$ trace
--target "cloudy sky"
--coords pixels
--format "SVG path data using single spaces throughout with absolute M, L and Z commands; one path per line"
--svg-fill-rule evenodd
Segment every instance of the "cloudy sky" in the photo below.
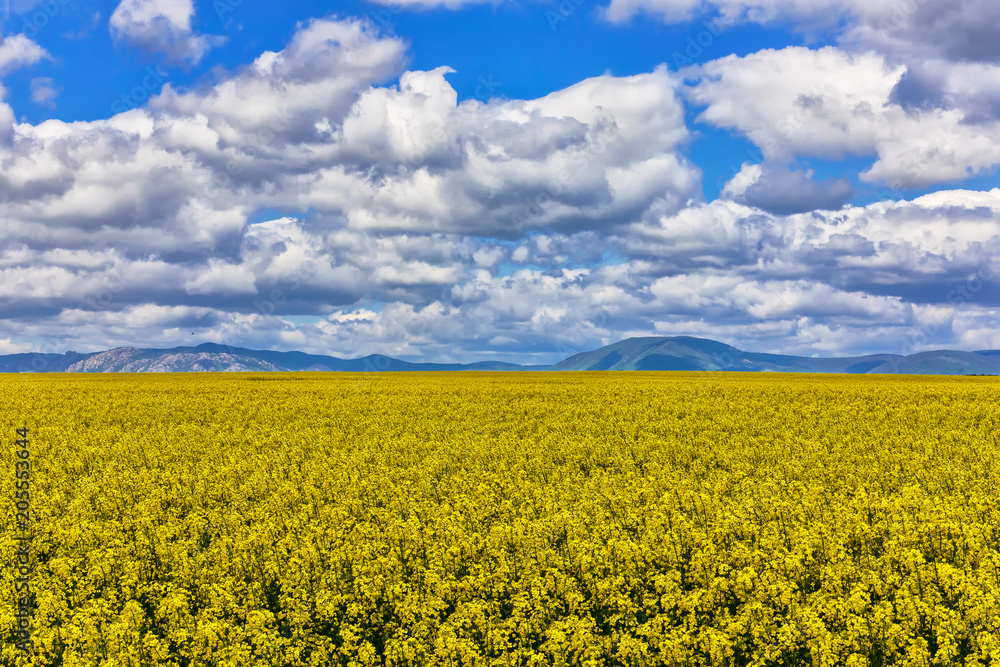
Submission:
M 504 360 L 543 363 L 636 335 L 696 335 L 754 350 L 818 355 L 1000 348 L 1000 5 L 990 0 L 407 0 L 398 3 L 238 0 L 0 0 L 0 353 L 189 345 L 205 341 L 353 357 L 375 352 L 428 361 Z

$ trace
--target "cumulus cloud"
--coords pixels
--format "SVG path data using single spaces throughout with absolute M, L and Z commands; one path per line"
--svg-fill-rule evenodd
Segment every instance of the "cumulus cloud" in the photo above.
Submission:
M 241 145 L 252 158 L 263 158 L 290 142 L 299 143 L 325 141 L 320 128 L 332 121 L 339 125 L 361 94 L 371 86 L 399 74 L 406 60 L 404 43 L 397 39 L 379 38 L 370 24 L 359 21 L 337 21 L 315 20 L 301 26 L 287 46 L 279 52 L 265 52 L 239 73 L 208 89 L 179 91 L 169 84 L 149 104 L 150 111 L 164 120 L 201 124 L 205 129 L 198 133 L 204 140 L 219 144 L 220 150 Z M 189 133 L 177 132 L 179 140 Z
M 853 22 L 846 24 L 842 41 L 846 45 L 854 44 L 877 49 L 897 59 L 912 62 L 922 59 L 942 59 L 954 62 L 996 63 L 1000 57 L 1000 6 L 990 0 L 923 0 L 907 3 L 875 3 L 856 0 L 850 4 L 857 19 Z
M 110 30 L 115 39 L 127 42 L 145 50 L 163 54 L 173 61 L 198 63 L 209 50 L 223 41 L 221 37 L 195 34 L 191 23 L 196 11 L 192 0 L 121 0 L 110 19 Z
M 393 6 L 395 8 L 407 8 L 419 10 L 440 7 L 451 9 L 458 9 L 466 5 L 479 4 L 501 4 L 505 0 L 373 0 L 380 4 Z
M 835 23 L 839 18 L 850 14 L 855 4 L 860 4 L 859 0 L 849 0 L 845 2 L 835 2 L 831 0 L 612 0 L 606 10 L 607 19 L 617 22 L 625 21 L 640 13 L 647 13 L 658 16 L 669 22 L 683 22 L 700 15 L 712 15 L 717 17 L 721 23 L 730 24 L 741 22 L 749 22 L 765 24 L 777 22 L 787 23 L 804 21 L 813 26 Z
M 470 268 L 464 282 L 422 307 L 416 304 L 368 312 L 355 323 L 345 323 L 340 312 L 321 328 L 359 352 L 380 349 L 390 341 L 410 341 L 395 351 L 404 354 L 448 348 L 446 341 L 463 341 L 458 347 L 496 354 L 529 352 L 551 359 L 636 334 L 703 335 L 756 349 L 834 354 L 885 351 L 894 339 L 901 345 L 933 321 L 946 341 L 954 332 L 948 323 L 960 316 L 982 327 L 998 304 L 996 296 L 968 281 L 970 275 L 1000 276 L 1000 191 L 985 193 L 955 191 L 932 198 L 846 209 L 838 214 L 774 216 L 734 203 L 712 202 L 622 230 L 604 243 L 627 260 L 573 271 L 563 265 L 583 258 L 568 250 L 569 257 L 535 251 L 573 248 L 572 234 L 536 237 L 522 247 L 538 266 L 502 275 Z M 914 221 L 905 239 L 898 232 L 907 220 Z M 960 296 L 969 283 L 976 292 Z M 435 332 L 450 326 L 447 336 Z
M 957 317 L 979 331 L 1000 303 L 995 293 L 969 277 L 1000 275 L 1000 192 L 946 191 L 909 201 L 876 204 L 820 214 L 773 215 L 735 202 L 716 201 L 627 226 L 602 239 L 593 232 L 547 233 L 526 238 L 519 246 L 532 267 L 502 273 L 482 256 L 505 257 L 510 244 L 460 235 L 406 234 L 375 235 L 361 231 L 312 229 L 304 219 L 286 218 L 249 226 L 236 261 L 178 264 L 152 259 L 122 260 L 114 250 L 103 253 L 9 249 L 0 259 L 7 303 L 14 298 L 28 314 L 45 302 L 66 304 L 20 320 L 22 330 L 57 320 L 79 335 L 126 340 L 140 329 L 157 342 L 190 328 L 206 339 L 258 347 L 284 346 L 349 356 L 374 352 L 451 361 L 488 357 L 547 361 L 637 333 L 705 335 L 754 349 L 836 353 L 885 351 L 886 340 L 901 340 L 935 322 L 941 335 L 959 335 L 950 323 Z M 607 265 L 594 253 L 611 249 L 622 260 Z M 361 303 L 383 303 L 375 310 Z
M 724 187 L 722 195 L 770 213 L 782 215 L 807 212 L 820 209 L 829 210 L 839 209 L 853 197 L 854 189 L 849 179 L 843 177 L 824 181 L 815 181 L 811 170 L 796 169 L 781 165 L 744 164 L 739 173 Z
M 48 77 L 36 77 L 31 80 L 31 100 L 37 104 L 51 108 L 55 108 L 55 100 L 59 93 L 52 79 Z
M 985 192 L 955 190 L 922 196 L 911 201 L 879 202 L 862 207 L 849 206 L 837 211 L 774 215 L 731 201 L 720 200 L 688 209 L 679 214 L 632 224 L 626 234 L 615 237 L 623 253 L 653 276 L 687 273 L 709 269 L 741 275 L 750 273 L 765 280 L 818 280 L 840 289 L 898 297 L 910 302 L 946 303 L 951 288 L 1000 259 L 1000 189 Z M 975 300 L 991 304 L 1000 297 L 980 291 Z
M 265 54 L 243 72 L 209 90 L 177 91 L 168 85 L 149 104 L 148 122 L 157 138 L 215 171 L 213 178 L 222 189 L 243 189 L 240 199 L 271 208 L 311 209 L 353 228 L 371 231 L 433 230 L 516 237 L 534 228 L 603 228 L 653 207 L 674 211 L 696 195 L 699 173 L 682 155 L 688 136 L 675 78 L 664 68 L 631 77 L 598 76 L 536 100 L 459 101 L 446 77 L 452 69 L 402 72 L 397 86 L 372 86 L 398 72 L 404 61 L 402 43 L 391 39 L 374 39 L 364 23 L 319 21 L 306 25 L 282 52 Z
M 989 170 L 1000 161 L 1000 147 L 994 139 L 1000 132 L 1000 125 L 995 118 L 983 123 L 969 123 L 963 110 L 931 104 L 924 109 L 901 106 L 899 87 L 907 68 L 893 65 L 876 53 L 853 54 L 831 46 L 814 51 L 799 46 L 778 50 L 766 50 L 743 57 L 727 56 L 689 71 L 697 80 L 690 93 L 691 100 L 705 108 L 699 117 L 701 121 L 741 132 L 760 148 L 766 158 L 782 163 L 796 157 L 842 158 L 849 155 L 877 155 L 877 161 L 860 177 L 867 182 L 883 182 L 894 189 L 923 187 L 934 184 L 959 181 Z
M 22 35 L 13 35 L 0 38 L 0 77 L 15 69 L 33 64 L 43 59 L 50 57 L 47 51 L 30 39 Z
M 908 68 L 892 91 L 890 100 L 915 115 L 940 110 L 945 110 L 961 113 L 963 125 L 987 125 L 1000 119 L 1000 66 L 983 63 L 950 63 L 940 60 L 923 60 Z
M 650 74 L 619 78 L 601 75 L 537 100 L 492 101 L 486 104 L 473 100 L 456 104 L 457 95 L 445 79 L 446 67 L 429 72 L 410 72 L 401 77 L 399 88 L 375 88 L 363 95 L 326 150 L 337 163 L 321 170 L 305 197 L 315 208 L 337 212 L 346 207 L 353 209 L 348 221 L 355 227 L 376 230 L 433 228 L 439 231 L 468 232 L 514 237 L 534 228 L 603 228 L 655 206 L 676 210 L 694 195 L 698 175 L 679 150 L 688 137 L 674 79 L 662 68 Z
M 889 66 L 882 57 L 874 53 L 855 55 L 829 46 L 815 51 L 801 47 L 791 47 L 780 50 L 768 49 L 743 57 L 733 55 L 709 62 L 696 70 L 697 83 L 690 93 L 692 101 L 705 107 L 698 120 L 744 132 L 770 158 L 782 159 L 794 154 L 811 154 L 840 158 L 852 153 L 863 154 L 874 151 L 877 138 L 874 122 L 892 112 L 887 99 L 906 68 Z
M 741 23 L 776 25 L 834 37 L 837 48 L 767 50 L 744 57 L 731 56 L 708 63 L 692 76 L 702 76 L 693 99 L 709 106 L 701 120 L 743 132 L 771 158 L 783 163 L 795 156 L 828 155 L 836 159 L 848 154 L 877 156 L 877 163 L 862 177 L 869 182 L 881 181 L 897 190 L 963 180 L 991 170 L 1000 160 L 995 147 L 1000 113 L 1000 5 L 989 0 L 922 0 L 918 2 L 886 2 L 814 0 L 612 0 L 605 13 L 610 20 L 623 21 L 644 12 L 676 24 L 700 17 L 716 36 L 729 26 Z
M 470 266 L 494 272 L 509 252 L 504 242 L 544 228 L 573 231 L 610 228 L 648 212 L 675 212 L 694 196 L 699 176 L 679 152 L 688 136 L 675 80 L 665 69 L 627 78 L 600 76 L 539 99 L 460 103 L 446 79 L 449 69 L 402 73 L 397 86 L 378 85 L 401 71 L 406 59 L 401 41 L 376 36 L 369 25 L 355 21 L 314 21 L 302 26 L 283 51 L 265 53 L 243 70 L 208 89 L 178 90 L 168 85 L 143 108 L 126 111 L 103 121 L 12 126 L 12 143 L 2 157 L 10 168 L 0 178 L 0 220 L 7 256 L 7 302 L 48 315 L 77 307 L 91 295 L 106 292 L 105 276 L 120 287 L 102 308 L 119 311 L 151 301 L 163 307 L 197 306 L 252 314 L 259 296 L 295 283 L 297 292 L 281 308 L 315 316 L 371 297 L 419 306 L 461 283 Z M 287 219 L 247 226 L 247 215 L 260 208 L 312 211 L 306 220 Z M 28 265 L 47 276 L 44 286 L 26 287 Z M 109 249 L 102 255 L 66 254 L 85 247 Z M 551 256 L 551 248 L 538 247 L 538 257 Z M 496 241 L 475 242 L 463 234 Z
M 876 50 L 898 61 L 910 61 L 916 58 L 940 58 L 952 61 L 996 62 L 1000 54 L 1000 6 L 990 0 L 922 0 L 911 2 L 872 2 L 865 0 L 611 0 L 605 12 L 608 19 L 618 22 L 625 21 L 640 13 L 647 13 L 672 23 L 681 23 L 699 16 L 709 17 L 720 28 L 740 23 L 779 24 L 808 31 L 832 30 L 842 45 L 862 50 Z

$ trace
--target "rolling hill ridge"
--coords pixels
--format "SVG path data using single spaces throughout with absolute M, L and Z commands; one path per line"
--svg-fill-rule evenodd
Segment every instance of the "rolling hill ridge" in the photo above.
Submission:
M 380 355 L 349 359 L 291 351 L 285 352 L 247 349 L 212 343 L 166 349 L 123 347 L 95 353 L 68 352 L 64 354 L 23 353 L 0 356 L 0 372 L 274 372 L 307 371 L 350 372 L 468 371 L 714 371 L 969 375 L 1000 375 L 1000 350 L 966 351 L 941 350 L 922 352 L 910 355 L 882 354 L 853 357 L 814 357 L 748 352 L 714 340 L 684 336 L 631 338 L 590 351 L 579 353 L 550 366 L 527 366 L 497 361 L 484 361 L 466 364 L 448 363 L 411 362 Z

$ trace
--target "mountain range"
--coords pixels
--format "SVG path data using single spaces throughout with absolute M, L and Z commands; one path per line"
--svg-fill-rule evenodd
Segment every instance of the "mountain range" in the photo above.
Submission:
M 854 357 L 811 357 L 749 352 L 712 340 L 681 336 L 664 337 L 631 338 L 593 351 L 580 353 L 551 366 L 549 370 L 661 370 L 840 373 L 865 374 L 937 374 L 941 375 L 1000 374 L 1000 350 L 973 352 L 939 350 L 908 355 L 882 354 Z
M 68 352 L 64 354 L 23 353 L 0 356 L 0 372 L 158 372 L 337 371 L 341 372 L 478 370 L 483 371 L 600 371 L 605 370 L 798 372 L 876 374 L 1000 375 L 1000 350 L 968 351 L 938 350 L 907 355 L 883 354 L 854 357 L 811 357 L 749 352 L 713 340 L 684 336 L 631 338 L 591 351 L 579 353 L 550 366 L 528 366 L 496 361 L 483 361 L 469 364 L 415 363 L 380 355 L 349 359 L 293 351 L 285 352 L 246 349 L 211 343 L 165 349 L 125 347 L 94 353 Z

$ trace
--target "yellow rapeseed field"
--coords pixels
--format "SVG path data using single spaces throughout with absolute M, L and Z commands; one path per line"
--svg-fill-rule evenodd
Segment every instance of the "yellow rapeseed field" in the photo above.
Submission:
M 229 667 L 323 665 L 864 665 L 1000 665 L 1000 380 L 988 378 L 606 372 L 568 373 L 0 375 L 5 486 L 0 662 L 4 665 Z M 16 649 L 14 454 L 15 427 L 30 428 L 35 599 L 31 657 Z

